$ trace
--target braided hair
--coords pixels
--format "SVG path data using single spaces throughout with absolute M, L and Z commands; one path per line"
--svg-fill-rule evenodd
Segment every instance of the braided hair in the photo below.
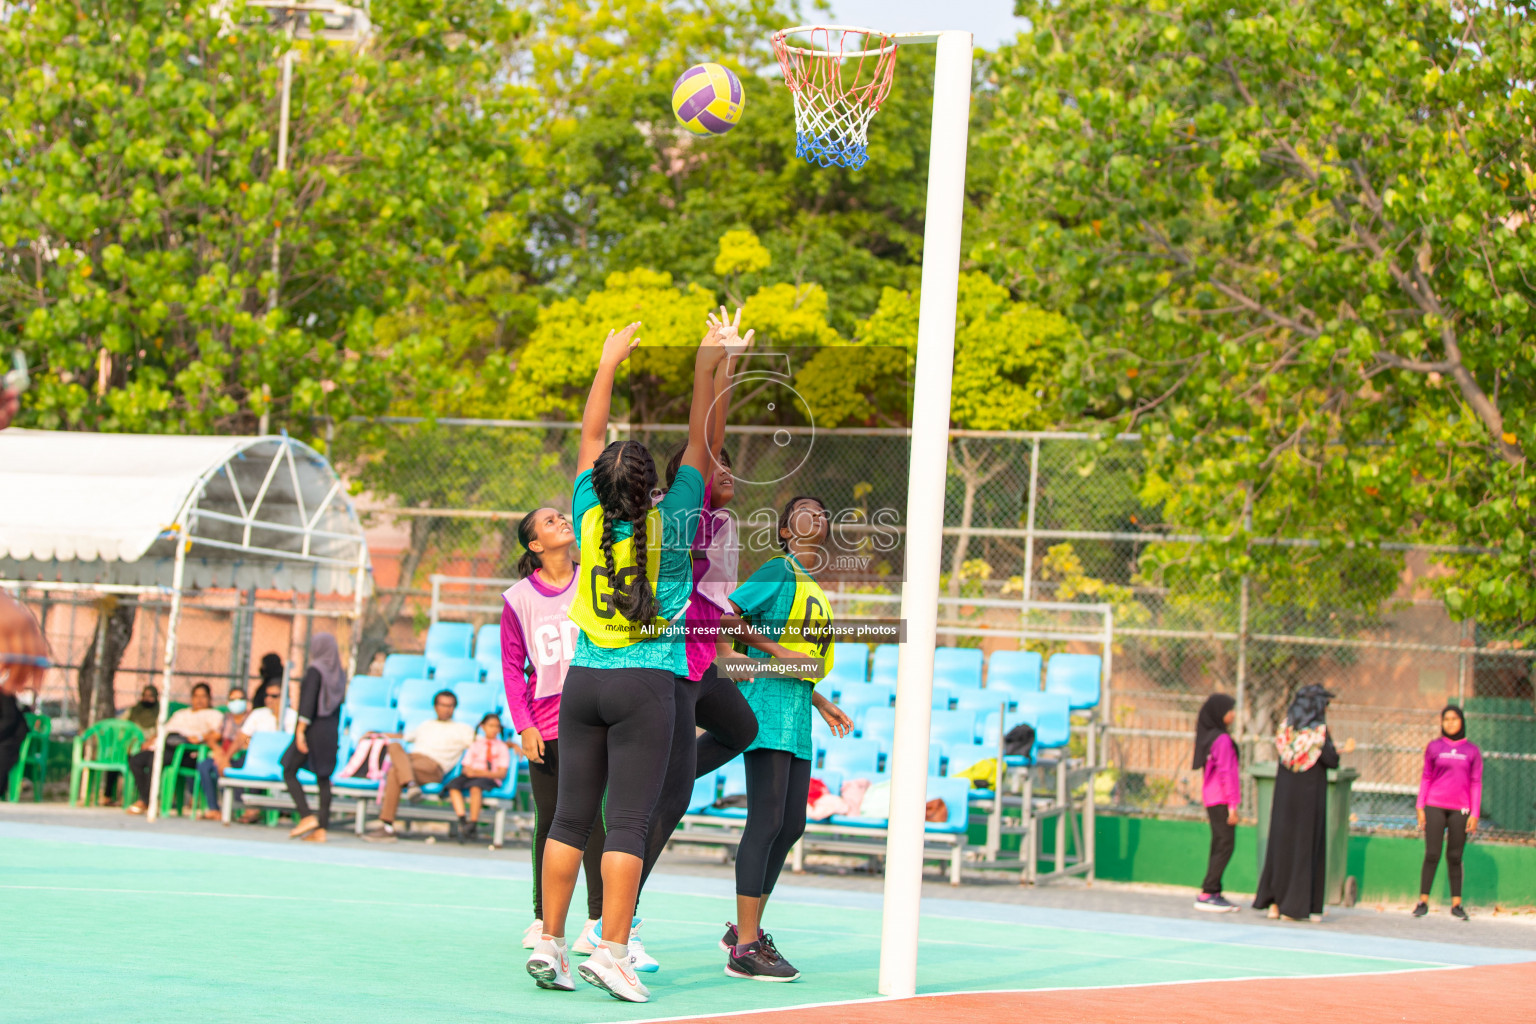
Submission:
M 519 578 L 527 578 L 543 566 L 539 554 L 531 551 L 530 544 L 536 539 L 535 528 L 535 519 L 540 509 L 535 509 L 527 514 L 519 521 L 516 532 L 523 551 L 516 565 L 516 572 Z
M 613 546 L 616 541 L 615 523 L 622 521 L 631 524 L 637 574 L 630 586 L 615 588 L 616 606 L 628 621 L 636 623 L 649 622 L 658 616 L 659 608 L 648 577 L 647 538 L 647 516 L 651 508 L 651 494 L 657 485 L 656 467 L 649 450 L 637 441 L 627 440 L 610 443 L 597 458 L 592 469 L 592 485 L 602 508 L 603 521 L 600 545 L 603 561 L 609 568 L 615 568 Z

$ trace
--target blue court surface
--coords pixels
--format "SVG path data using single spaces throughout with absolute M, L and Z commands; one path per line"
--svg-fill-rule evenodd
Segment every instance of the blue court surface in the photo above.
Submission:
M 538 991 L 524 973 L 520 935 L 531 916 L 527 852 L 511 849 L 486 857 L 440 856 L 407 843 L 381 848 L 339 843 L 320 847 L 249 839 L 219 828 L 207 835 L 0 821 L 0 887 L 6 912 L 7 979 L 3 1018 L 6 1022 L 145 1021 L 511 1021 L 570 1022 L 635 1021 L 862 1000 L 876 995 L 881 899 L 877 892 L 782 883 L 770 911 L 770 931 L 804 976 L 795 984 L 763 985 L 726 978 L 716 943 L 733 908 L 730 879 L 657 873 L 642 902 L 647 944 L 664 969 L 646 979 L 654 995 L 650 1004 L 625 1004 L 583 984 L 575 994 Z M 1231 979 L 1335 976 L 1533 961 L 1536 951 L 1416 940 L 1301 926 L 1274 928 L 1245 913 L 1199 920 L 943 898 L 925 899 L 920 944 L 920 990 L 925 993 L 1074 988 Z

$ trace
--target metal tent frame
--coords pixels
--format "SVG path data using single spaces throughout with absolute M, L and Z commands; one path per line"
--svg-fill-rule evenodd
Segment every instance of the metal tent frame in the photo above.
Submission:
M 83 591 L 120 594 L 170 594 L 170 607 L 162 669 L 158 726 L 167 721 L 184 593 L 208 587 L 257 588 L 352 595 L 353 606 L 343 617 L 360 622 L 372 579 L 365 531 L 343 482 L 320 452 L 284 434 L 254 437 L 200 437 L 10 430 L 0 435 L 0 585 L 12 589 Z M 150 821 L 157 817 L 165 744 L 164 728 L 157 728 L 150 794 L 145 794 Z M 351 658 L 355 669 L 357 632 L 354 628 Z

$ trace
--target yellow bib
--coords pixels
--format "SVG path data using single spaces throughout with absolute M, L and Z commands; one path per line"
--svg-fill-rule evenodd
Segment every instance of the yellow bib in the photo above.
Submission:
M 594 644 L 606 648 L 621 648 L 655 638 L 668 624 L 668 619 L 659 616 L 650 622 L 630 622 L 617 607 L 617 596 L 639 577 L 633 534 L 615 542 L 612 549 L 613 566 L 604 563 L 602 551 L 603 515 L 601 506 L 594 506 L 585 513 L 581 521 L 579 535 L 582 561 L 578 571 L 578 585 L 568 614 Z M 663 540 L 660 512 L 653 508 L 647 515 L 647 576 L 652 592 L 656 592 Z
M 832 615 L 830 602 L 819 584 L 791 557 L 781 556 L 787 563 L 795 578 L 794 597 L 790 612 L 778 641 L 782 646 L 805 656 L 823 659 L 822 674 L 809 681 L 817 681 L 832 670 L 834 657 L 831 628 Z

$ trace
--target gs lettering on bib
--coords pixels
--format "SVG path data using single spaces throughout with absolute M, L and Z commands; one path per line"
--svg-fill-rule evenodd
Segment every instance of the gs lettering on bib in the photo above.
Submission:
M 587 510 L 582 519 L 579 534 L 584 560 L 578 574 L 577 592 L 570 609 L 570 617 L 595 645 L 606 648 L 620 648 L 655 638 L 668 626 L 668 619 L 658 616 L 649 622 L 630 622 L 619 608 L 620 597 L 640 579 L 633 534 L 613 543 L 611 565 L 604 560 L 602 551 L 603 513 L 600 505 Z M 646 518 L 646 577 L 654 596 L 657 586 L 663 541 L 661 514 L 652 508 Z

